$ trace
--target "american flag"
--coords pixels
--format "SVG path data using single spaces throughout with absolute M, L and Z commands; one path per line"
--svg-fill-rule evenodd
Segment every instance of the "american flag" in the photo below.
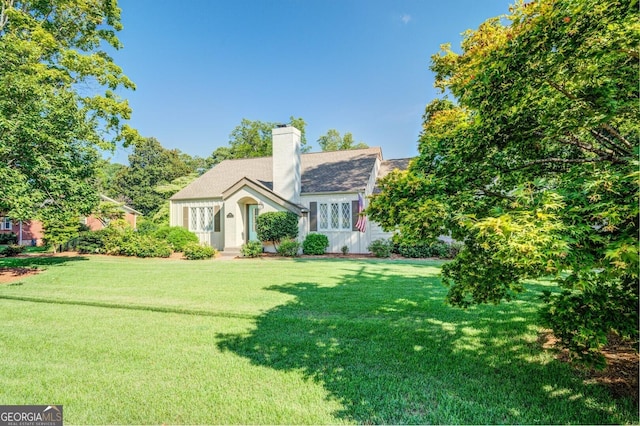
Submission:
M 355 226 L 360 232 L 365 232 L 366 228 L 366 216 L 362 214 L 362 213 L 364 209 L 364 200 L 362 195 L 358 193 L 358 219 Z

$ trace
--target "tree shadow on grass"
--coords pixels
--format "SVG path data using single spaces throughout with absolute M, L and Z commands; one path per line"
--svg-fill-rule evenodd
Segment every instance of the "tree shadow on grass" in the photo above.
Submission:
M 491 423 L 580 423 L 599 424 L 635 421 L 632 404 L 613 402 L 601 387 L 587 385 L 565 365 L 544 354 L 536 341 L 534 324 L 537 307 L 536 297 L 507 305 L 479 307 L 465 311 L 445 306 L 443 301 L 446 291 L 435 276 L 422 276 L 417 266 L 413 276 L 395 274 L 379 266 L 374 268 L 365 266 L 356 272 L 345 273 L 337 286 L 322 286 L 311 281 L 274 286 L 269 289 L 295 296 L 289 303 L 277 307 L 258 317 L 255 329 L 246 335 L 222 334 L 218 336 L 220 348 L 248 358 L 255 364 L 283 371 L 294 371 L 325 387 L 344 407 L 336 417 L 362 424 Z
M 8 257 L 0 258 L 0 267 L 11 268 L 46 268 L 46 267 L 62 265 L 70 262 L 83 261 L 89 260 L 88 257 L 73 255 L 65 256 L 67 255 L 56 255 L 45 254 L 41 255 L 31 255 L 15 257 Z

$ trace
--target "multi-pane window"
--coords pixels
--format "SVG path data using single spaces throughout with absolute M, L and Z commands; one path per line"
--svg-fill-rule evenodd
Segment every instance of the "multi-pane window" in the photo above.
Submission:
M 214 212 L 213 207 L 207 207 L 206 210 L 206 216 L 208 219 L 207 223 L 206 230 L 210 231 L 214 229 L 213 228 Z
M 318 228 L 321 230 L 351 230 L 351 204 L 348 202 L 343 202 L 341 203 L 318 203 Z
M 342 221 L 341 222 L 341 228 L 344 229 L 350 229 L 351 227 L 351 207 L 350 203 L 341 203 L 342 206 L 341 211 L 342 215 L 341 216 Z
M 334 229 L 339 229 L 340 220 L 339 219 L 339 204 L 337 203 L 331 203 L 330 216 L 331 221 L 330 219 L 331 228 Z
M 319 226 L 320 229 L 327 229 L 329 228 L 328 213 L 328 205 L 324 203 L 320 203 L 318 212 Z
M 198 229 L 198 209 L 196 208 L 191 208 L 190 211 L 190 230 L 193 231 L 197 231 Z
M 198 207 L 199 225 L 198 230 L 203 231 L 207 230 L 206 224 L 205 211 L 205 207 L 200 207 L 199 209 Z
M 11 230 L 12 228 L 12 223 L 10 218 L 8 217 L 3 217 L 1 218 L 0 219 L 0 229 L 5 230 Z
M 191 207 L 190 210 L 190 217 L 189 226 L 191 231 L 209 231 L 213 230 L 214 215 L 214 211 L 213 207 Z

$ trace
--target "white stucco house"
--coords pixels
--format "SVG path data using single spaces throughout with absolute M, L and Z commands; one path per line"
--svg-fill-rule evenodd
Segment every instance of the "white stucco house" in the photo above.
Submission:
M 381 148 L 301 154 L 300 144 L 301 134 L 295 127 L 283 126 L 272 130 L 273 157 L 227 160 L 218 164 L 170 198 L 170 222 L 172 226 L 183 226 L 199 236 L 200 241 L 221 251 L 237 252 L 245 242 L 256 239 L 256 217 L 262 213 L 276 211 L 290 211 L 299 216 L 299 241 L 303 241 L 306 235 L 313 232 L 326 235 L 330 242 L 327 252 L 340 253 L 342 246 L 347 246 L 350 253 L 367 253 L 369 244 L 375 239 L 390 237 L 375 223 L 367 221 L 364 227 L 358 226 L 359 198 L 365 203 L 376 187 L 377 180 L 395 168 L 405 169 L 408 165 L 409 159 L 383 161 Z

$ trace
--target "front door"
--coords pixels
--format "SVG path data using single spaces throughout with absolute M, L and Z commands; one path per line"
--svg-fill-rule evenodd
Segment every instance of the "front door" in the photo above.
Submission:
M 248 205 L 248 231 L 247 235 L 248 237 L 247 241 L 258 241 L 257 230 L 257 223 L 258 209 L 258 205 Z

